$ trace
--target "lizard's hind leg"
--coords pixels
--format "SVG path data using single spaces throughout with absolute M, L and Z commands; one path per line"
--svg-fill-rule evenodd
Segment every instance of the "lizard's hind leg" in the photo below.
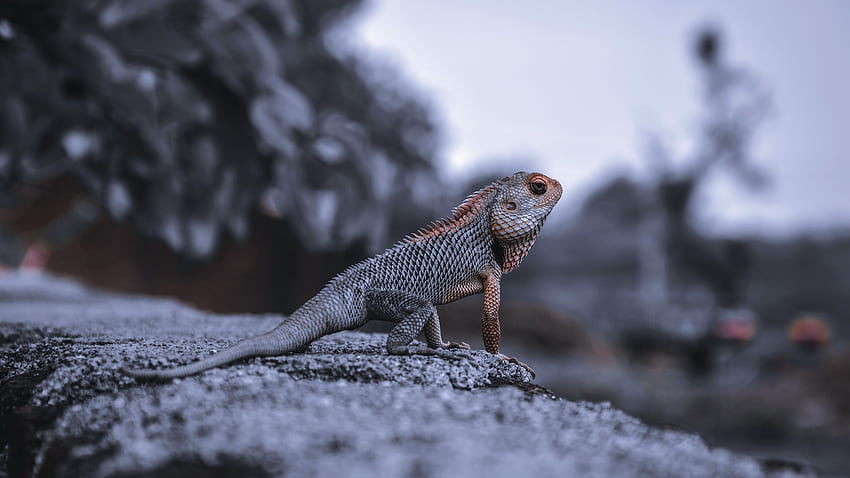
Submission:
M 424 326 L 424 334 L 429 347 L 434 348 L 463 349 L 470 349 L 469 343 L 461 342 L 443 342 L 441 334 L 441 326 L 438 314 L 435 308 L 433 315 L 429 318 L 427 320 Z
M 391 330 L 387 340 L 387 353 L 398 355 L 436 355 L 446 358 L 458 359 L 471 357 L 468 353 L 455 351 L 447 348 L 469 348 L 464 344 L 448 343 L 442 342 L 439 326 L 439 320 L 435 306 L 426 300 L 409 293 L 397 291 L 375 291 L 367 294 L 367 303 L 370 313 L 389 321 L 396 322 L 396 326 Z M 411 344 L 424 327 L 428 346 L 415 345 Z

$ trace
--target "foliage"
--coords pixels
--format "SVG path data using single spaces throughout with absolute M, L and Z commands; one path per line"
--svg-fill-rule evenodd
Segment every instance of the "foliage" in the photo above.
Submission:
M 364 238 L 371 244 L 381 241 L 388 217 L 375 214 L 380 204 L 400 195 L 410 198 L 410 185 L 435 182 L 432 164 L 436 133 L 425 106 L 388 75 L 379 77 L 353 55 L 334 51 L 329 35 L 359 4 L 359 0 L 6 0 L 0 4 L 0 165 L 0 193 L 19 183 L 38 183 L 67 171 L 78 175 L 114 218 L 131 220 L 145 232 L 162 238 L 174 249 L 198 258 L 211 255 L 225 230 L 238 239 L 247 235 L 249 214 L 261 203 L 265 212 L 289 218 L 308 248 L 333 248 Z

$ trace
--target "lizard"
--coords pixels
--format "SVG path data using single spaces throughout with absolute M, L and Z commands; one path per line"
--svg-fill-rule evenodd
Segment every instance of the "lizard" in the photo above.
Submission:
M 562 187 L 558 181 L 539 173 L 516 172 L 471 194 L 447 216 L 409 235 L 384 252 L 351 266 L 332 279 L 315 295 L 269 332 L 242 340 L 217 353 L 188 364 L 169 369 L 121 369 L 126 375 L 141 379 L 166 379 L 188 376 L 244 358 L 279 355 L 300 351 L 313 341 L 328 334 L 360 327 L 370 320 L 382 320 L 396 323 L 387 336 L 386 349 L 389 354 L 402 355 L 422 354 L 452 357 L 457 349 L 470 349 L 468 344 L 443 341 L 436 307 L 474 294 L 484 293 L 481 324 L 483 340 L 486 351 L 523 367 L 534 375 L 530 367 L 499 352 L 501 336 L 499 317 L 501 278 L 519 265 L 530 251 L 547 217 L 561 197 Z M 424 333 L 427 346 L 412 344 L 420 332 Z

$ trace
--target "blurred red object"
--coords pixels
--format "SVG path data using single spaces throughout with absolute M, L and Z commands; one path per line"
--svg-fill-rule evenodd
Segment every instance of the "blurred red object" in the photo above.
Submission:
M 714 334 L 718 339 L 742 343 L 751 341 L 755 334 L 757 329 L 755 316 L 753 312 L 746 310 L 735 309 L 726 311 L 718 318 L 714 328 Z
M 789 341 L 797 346 L 812 347 L 821 347 L 827 344 L 831 338 L 831 331 L 829 326 L 825 319 L 811 315 L 806 315 L 792 320 L 787 329 L 787 336 Z
M 49 259 L 51 251 L 46 243 L 40 241 L 32 244 L 28 247 L 19 266 L 20 270 L 30 273 L 41 273 L 45 268 Z

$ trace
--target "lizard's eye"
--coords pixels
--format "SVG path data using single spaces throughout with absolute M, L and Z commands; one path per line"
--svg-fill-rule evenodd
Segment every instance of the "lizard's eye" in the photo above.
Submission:
M 530 189 L 533 194 L 538 195 L 542 195 L 547 191 L 547 187 L 545 183 L 541 181 L 535 181 L 530 184 Z
M 510 211 L 516 210 L 517 206 L 517 204 L 516 203 L 512 201 L 509 201 L 505 203 L 505 208 L 508 210 L 512 210 Z

